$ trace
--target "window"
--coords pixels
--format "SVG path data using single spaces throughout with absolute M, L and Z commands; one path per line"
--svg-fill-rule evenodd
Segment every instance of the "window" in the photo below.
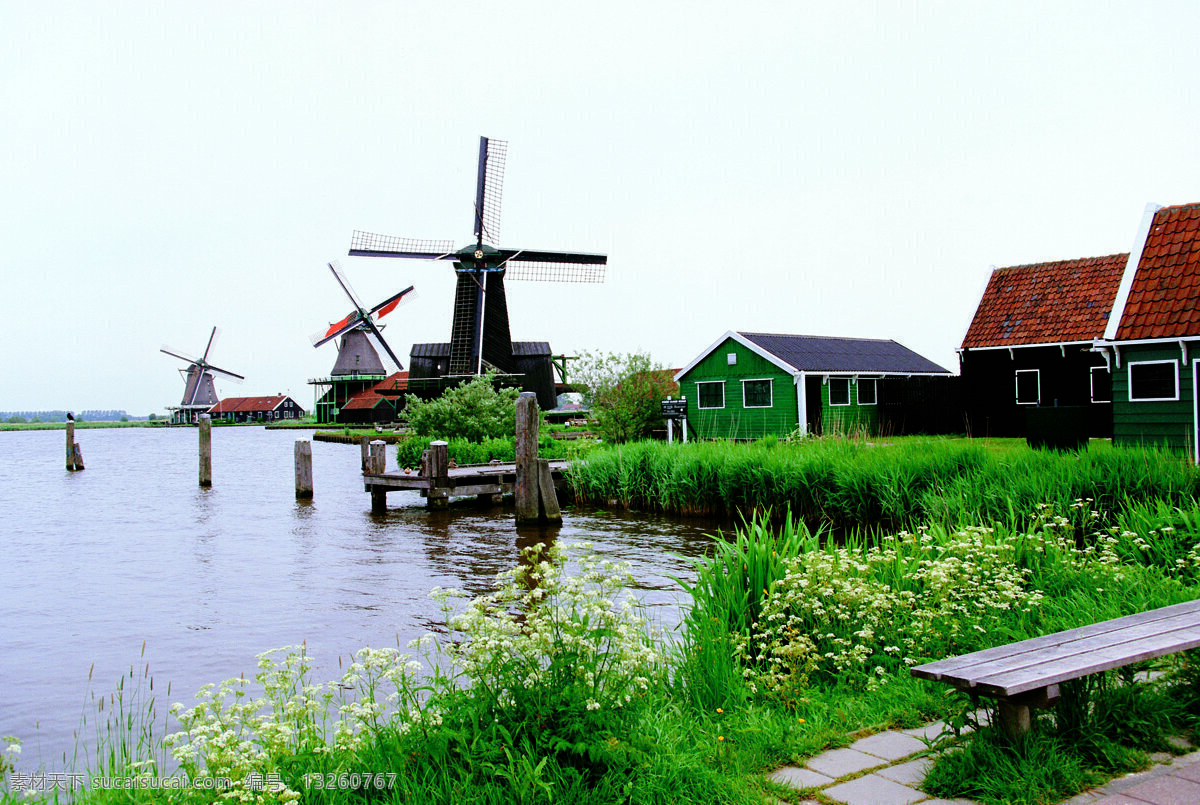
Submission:
M 727 365 L 737 365 L 737 354 L 732 352 L 727 354 Z
M 1040 369 L 1028 369 L 1026 370 L 1016 370 L 1015 376 L 1016 396 L 1016 405 L 1037 405 L 1040 401 Z
M 1100 366 L 1090 368 L 1091 403 L 1107 403 L 1111 402 L 1111 376 L 1109 371 L 1106 367 Z
M 829 402 L 829 406 L 846 406 L 850 404 L 850 395 L 849 388 L 850 382 L 848 378 L 828 378 Z
M 1129 400 L 1134 401 L 1179 400 L 1178 365 L 1175 360 L 1162 361 L 1134 362 L 1129 363 Z
M 724 381 L 717 381 L 713 382 L 697 382 L 698 406 L 699 409 L 719 409 L 724 408 Z
M 743 404 L 745 408 L 767 408 L 772 407 L 772 379 L 755 379 L 753 380 L 743 380 Z
M 858 403 L 860 406 L 877 405 L 877 379 L 862 379 L 860 378 L 857 385 L 858 391 Z

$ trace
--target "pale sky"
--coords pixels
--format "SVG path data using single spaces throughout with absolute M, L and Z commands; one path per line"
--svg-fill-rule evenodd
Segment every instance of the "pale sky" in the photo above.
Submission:
M 121 408 L 140 416 L 179 403 L 184 383 L 161 345 L 199 354 L 214 324 L 223 330 L 209 360 L 248 377 L 241 386 L 217 382 L 223 397 L 286 392 L 311 409 L 310 378 L 329 374 L 336 348 L 312 349 L 308 335 L 350 311 L 324 265 L 338 259 L 368 306 L 412 283 L 420 296 L 387 318 L 386 338 L 406 363 L 411 343 L 448 340 L 454 284 L 450 264 L 346 257 L 352 230 L 469 242 L 479 135 L 509 140 L 500 245 L 608 253 L 608 280 L 602 285 L 507 283 L 514 339 L 549 341 L 556 352 L 645 350 L 667 367 L 682 367 L 727 330 L 892 338 L 956 371 L 955 354 L 991 267 L 1128 251 L 1145 205 L 1200 202 L 1200 8 L 1193 2 L 1064 3 L 538 2 L 50 2 L 0 4 L 0 122 L 1 410 Z

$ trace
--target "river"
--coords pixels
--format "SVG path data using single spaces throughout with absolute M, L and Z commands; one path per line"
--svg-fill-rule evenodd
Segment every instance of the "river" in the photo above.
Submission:
M 313 442 L 315 499 L 307 503 L 294 498 L 293 444 L 311 432 L 242 427 L 213 428 L 213 487 L 199 488 L 197 430 L 182 428 L 76 430 L 87 470 L 65 472 L 63 431 L 0 432 L 0 734 L 23 739 L 22 770 L 64 771 L 64 756 L 87 755 L 95 734 L 89 701 L 113 691 L 122 675 L 152 676 L 160 721 L 172 701 L 189 703 L 201 684 L 254 673 L 256 653 L 305 642 L 320 682 L 339 677 L 338 662 L 362 646 L 400 646 L 436 627 L 442 614 L 427 592 L 436 585 L 485 594 L 497 573 L 515 564 L 520 546 L 550 535 L 523 531 L 518 540 L 511 508 L 454 507 L 448 512 L 427 512 L 416 492 L 389 492 L 387 513 L 374 515 L 361 483 L 358 446 Z M 707 551 L 712 525 L 638 514 L 566 509 L 559 542 L 592 542 L 598 555 L 631 563 L 639 597 L 664 628 L 675 626 L 684 594 L 672 577 L 691 578 L 689 559 Z

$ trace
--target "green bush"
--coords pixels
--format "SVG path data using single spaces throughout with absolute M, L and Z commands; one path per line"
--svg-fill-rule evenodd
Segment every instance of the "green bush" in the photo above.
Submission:
M 405 411 L 408 425 L 416 435 L 447 439 L 460 438 L 475 442 L 481 442 L 487 439 L 511 436 L 515 433 L 516 401 L 520 393 L 519 388 L 498 388 L 495 373 L 490 371 L 463 384 L 445 391 L 440 397 L 426 401 L 411 395 L 406 396 Z

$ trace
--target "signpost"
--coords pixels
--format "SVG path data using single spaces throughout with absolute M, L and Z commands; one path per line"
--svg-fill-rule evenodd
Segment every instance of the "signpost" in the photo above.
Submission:
M 668 443 L 673 443 L 674 422 L 678 419 L 681 423 L 682 442 L 687 443 L 687 401 L 685 396 L 678 399 L 669 398 L 661 401 L 662 415 L 667 422 L 668 428 Z

